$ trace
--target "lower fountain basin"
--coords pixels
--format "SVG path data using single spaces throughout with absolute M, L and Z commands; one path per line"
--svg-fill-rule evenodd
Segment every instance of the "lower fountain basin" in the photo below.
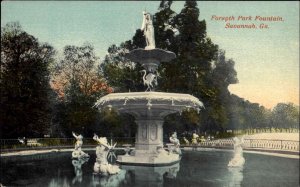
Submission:
M 170 114 L 180 112 L 183 110 L 188 110 L 192 108 L 198 111 L 203 107 L 203 103 L 193 96 L 188 94 L 184 94 L 160 92 L 132 92 L 130 93 L 115 93 L 109 94 L 99 99 L 95 104 L 100 110 L 103 108 L 115 109 L 120 113 L 126 113 L 134 116 L 138 127 L 137 130 L 135 145 L 135 152 L 130 155 L 119 156 L 117 161 L 123 164 L 134 165 L 163 166 L 173 164 L 180 161 L 180 155 L 162 150 L 164 146 L 163 141 L 163 127 L 164 117 Z
M 162 166 L 167 166 L 172 165 L 176 163 L 180 162 L 181 156 L 177 154 L 171 153 L 162 154 L 158 154 L 154 153 L 153 155 L 147 153 L 141 154 L 142 153 L 137 153 L 133 156 L 129 155 L 122 155 L 118 156 L 117 161 L 119 163 L 123 165 L 142 166 L 157 166 L 155 167 Z

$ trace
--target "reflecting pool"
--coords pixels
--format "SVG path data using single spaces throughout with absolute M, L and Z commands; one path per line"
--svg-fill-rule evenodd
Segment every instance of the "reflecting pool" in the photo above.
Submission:
M 41 156 L 10 158 L 1 158 L 1 177 L 0 182 L 5 186 L 46 186 L 50 187 L 89 186 L 120 186 L 124 187 L 141 186 L 188 186 L 192 187 L 205 186 L 227 187 L 236 186 L 289 186 L 294 187 L 299 185 L 299 159 L 294 159 L 263 155 L 258 154 L 244 153 L 245 163 L 244 168 L 229 168 L 227 165 L 233 155 L 233 151 L 228 151 L 209 149 L 199 149 L 195 151 L 183 151 L 181 162 L 170 166 L 154 167 L 130 166 L 121 166 L 122 170 L 119 174 L 110 176 L 102 176 L 93 174 L 93 166 L 96 158 L 95 151 L 89 151 L 90 158 L 83 160 L 71 160 L 71 152 L 61 153 L 54 153 Z M 112 156 L 110 161 L 115 162 Z M 121 151 L 116 154 L 123 154 Z

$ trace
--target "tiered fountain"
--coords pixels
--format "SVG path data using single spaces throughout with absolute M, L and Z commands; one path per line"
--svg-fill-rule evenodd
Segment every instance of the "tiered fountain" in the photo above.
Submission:
M 137 49 L 130 52 L 125 56 L 133 62 L 140 63 L 145 68 L 143 80 L 147 88 L 146 92 L 113 93 L 106 95 L 98 100 L 95 105 L 100 109 L 107 107 L 110 109 L 113 108 L 120 113 L 126 113 L 134 116 L 138 127 L 135 145 L 135 151 L 131 154 L 129 154 L 118 156 L 117 161 L 122 164 L 137 165 L 147 165 L 156 166 L 169 165 L 180 161 L 180 155 L 172 152 L 168 152 L 163 149 L 163 127 L 164 117 L 170 114 L 180 112 L 183 110 L 192 108 L 198 111 L 203 107 L 203 103 L 193 96 L 185 94 L 158 92 L 152 91 L 155 84 L 157 84 L 157 69 L 161 61 L 162 62 L 167 62 L 177 57 L 173 52 L 155 48 L 154 32 L 153 28 L 151 14 L 143 12 L 143 17 L 144 16 L 142 28 L 146 39 L 147 45 L 145 49 Z

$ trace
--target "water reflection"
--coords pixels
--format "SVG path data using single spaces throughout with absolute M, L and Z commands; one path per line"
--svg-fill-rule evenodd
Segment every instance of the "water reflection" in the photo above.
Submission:
M 77 182 L 81 183 L 82 181 L 82 165 L 85 163 L 90 159 L 88 158 L 77 158 L 79 159 L 74 159 L 72 160 L 72 164 L 74 167 L 74 171 L 76 176 L 73 178 L 72 183 L 73 184 L 75 184 Z
M 70 187 L 69 183 L 66 177 L 62 179 L 54 179 L 56 178 L 51 179 L 51 181 L 49 183 L 48 187 Z
M 164 178 L 175 179 L 180 168 L 180 164 L 176 162 L 176 164 L 168 166 L 154 167 L 138 166 L 122 165 L 121 168 L 127 171 L 126 182 L 128 185 L 133 186 L 163 186 L 164 180 Z
M 97 174 L 93 174 L 92 179 L 91 185 L 89 186 L 102 186 L 117 187 L 124 183 L 124 181 L 126 177 L 126 171 L 124 170 L 122 170 L 117 174 L 105 176 Z
M 93 186 L 118 186 L 123 187 L 146 186 L 170 186 L 174 187 L 187 186 L 204 186 L 221 187 L 244 186 L 299 186 L 299 160 L 255 154 L 244 154 L 246 162 L 243 168 L 232 167 L 228 168 L 227 163 L 232 159 L 232 152 L 226 151 L 200 150 L 202 151 L 184 151 L 179 168 L 179 164 L 167 167 L 134 167 L 122 166 L 120 175 L 103 176 L 93 175 L 93 167 L 96 159 L 96 155 L 91 153 L 89 161 L 74 166 L 70 158 L 70 152 L 53 154 L 47 157 L 39 155 L 30 159 L 21 156 L 19 160 L 15 159 L 11 160 L 0 158 L 1 165 L 0 170 L 0 182 L 5 186 L 42 186 L 57 187 L 82 186 L 86 187 Z M 76 184 L 72 184 L 73 179 Z
M 229 178 L 228 179 L 228 186 L 231 186 L 240 187 L 243 180 L 243 167 L 229 167 L 228 170 L 230 174 Z

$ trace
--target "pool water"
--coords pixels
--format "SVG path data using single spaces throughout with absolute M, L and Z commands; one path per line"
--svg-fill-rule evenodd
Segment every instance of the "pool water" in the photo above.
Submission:
M 87 153 L 91 156 L 86 162 L 82 161 L 80 168 L 77 161 L 72 161 L 71 156 L 71 152 L 63 153 L 53 153 L 43 156 L 32 157 L 25 159 L 21 157 L 14 159 L 1 158 L 1 174 L 0 183 L 6 186 L 35 186 L 40 187 L 44 186 L 48 187 L 91 186 L 120 186 L 125 187 L 142 186 L 179 186 L 196 187 L 200 186 L 209 187 L 218 187 L 247 186 L 251 187 L 255 186 L 268 187 L 278 186 L 289 187 L 294 187 L 299 186 L 299 159 L 294 159 L 263 155 L 258 154 L 244 153 L 244 157 L 246 161 L 243 168 L 228 168 L 227 165 L 233 156 L 233 151 L 199 149 L 196 151 L 189 150 L 183 152 L 182 158 L 180 162 L 171 166 L 159 167 L 144 167 L 122 166 L 122 171 L 117 175 L 107 176 L 93 175 L 93 167 L 96 157 L 94 150 Z M 112 158 L 112 162 L 116 161 Z

